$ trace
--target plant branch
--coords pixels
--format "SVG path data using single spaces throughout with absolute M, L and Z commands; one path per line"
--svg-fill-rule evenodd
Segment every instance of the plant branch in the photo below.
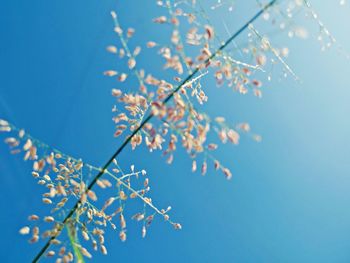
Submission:
M 100 177 L 106 172 L 108 167 L 112 164 L 113 160 L 118 156 L 129 143 L 134 136 L 143 128 L 145 124 L 149 122 L 155 115 L 151 112 L 132 133 L 121 145 L 111 157 L 100 170 L 98 174 L 94 178 L 88 186 L 85 191 L 89 191 L 95 184 Z M 272 0 L 267 4 L 263 7 L 248 21 L 239 29 L 228 39 L 208 58 L 202 63 L 206 65 L 214 58 L 223 50 L 252 23 L 258 18 L 269 8 L 275 4 L 278 0 Z M 64 226 L 69 220 L 81 204 L 80 199 L 71 209 L 67 215 L 58 228 L 56 234 L 50 238 L 47 242 L 32 261 L 34 263 L 38 262 L 50 245 L 52 241 L 60 234 Z M 189 81 L 199 72 L 200 68 L 198 65 L 195 70 L 182 81 L 168 96 L 164 99 L 163 104 L 165 104 Z

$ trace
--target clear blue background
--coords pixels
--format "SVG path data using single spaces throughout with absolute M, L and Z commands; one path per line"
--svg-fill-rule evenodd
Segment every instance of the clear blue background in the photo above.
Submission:
M 128 224 L 128 242 L 120 243 L 117 232 L 107 235 L 109 254 L 107 258 L 100 255 L 94 257 L 95 261 L 157 262 L 350 262 L 350 166 L 349 157 L 350 135 L 349 61 L 333 49 L 323 53 L 314 37 L 304 41 L 293 41 L 283 35 L 276 37 L 276 45 L 289 46 L 291 51 L 288 62 L 303 81 L 301 85 L 292 80 L 274 81 L 264 89 L 263 99 L 235 94 L 228 89 L 217 90 L 211 80 L 205 88 L 208 92 L 209 100 L 205 110 L 226 116 L 230 121 L 249 121 L 255 131 L 264 136 L 260 145 L 244 137 L 239 147 L 226 147 L 220 152 L 223 162 L 232 167 L 233 180 L 228 182 L 213 172 L 205 177 L 190 172 L 190 160 L 178 154 L 172 167 L 167 166 L 160 152 L 151 154 L 141 151 L 124 153 L 120 160 L 128 167 L 132 163 L 147 170 L 151 174 L 152 198 L 162 207 L 172 204 L 174 219 L 183 223 L 183 231 L 175 231 L 160 220 L 151 228 L 146 239 L 140 237 L 140 226 Z M 114 131 L 111 112 L 113 101 L 109 91 L 118 85 L 101 74 L 104 70 L 117 67 L 117 63 L 104 49 L 115 40 L 109 11 L 116 8 L 122 24 L 135 27 L 137 40 L 143 41 L 162 36 L 151 23 L 151 18 L 161 14 L 161 10 L 154 5 L 154 1 L 106 1 L 59 0 L 43 1 L 3 0 L 0 9 L 0 116 L 24 128 L 34 136 L 63 151 L 93 164 L 102 165 L 121 142 L 112 137 Z M 31 246 L 17 233 L 29 214 L 42 210 L 40 189 L 31 177 L 29 166 L 18 157 L 9 155 L 6 145 L 0 144 L 0 222 L 1 226 L 0 253 L 1 262 L 29 262 L 40 248 L 40 244 Z M 345 49 L 350 50 L 349 40 L 350 6 L 340 7 L 338 1 L 312 1 L 321 18 Z M 258 10 L 255 1 L 237 1 L 236 11 L 229 17 L 224 9 L 214 15 L 219 24 L 223 11 L 226 15 L 225 21 L 232 32 Z M 144 63 L 148 62 L 148 67 L 158 69 L 147 56 Z M 240 36 L 243 43 L 247 33 Z M 261 20 L 255 24 L 258 29 Z

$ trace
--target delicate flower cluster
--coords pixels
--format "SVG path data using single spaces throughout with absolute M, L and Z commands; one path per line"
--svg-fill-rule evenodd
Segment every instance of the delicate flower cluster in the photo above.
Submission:
M 118 86 L 110 91 L 116 102 L 112 110 L 115 127 L 114 137 L 127 136 L 118 151 L 122 151 L 129 141 L 133 149 L 144 144 L 151 151 L 161 150 L 166 158 L 167 163 L 171 164 L 179 145 L 186 151 L 192 160 L 192 172 L 198 171 L 204 176 L 208 170 L 208 162 L 228 179 L 232 178 L 232 172 L 214 156 L 220 144 L 230 143 L 237 146 L 243 133 L 259 143 L 261 136 L 251 132 L 249 123 L 228 124 L 224 117 L 212 117 L 201 108 L 208 100 L 204 79 L 209 75 L 213 76 L 217 87 L 227 86 L 239 94 L 252 94 L 261 99 L 263 92 L 262 74 L 269 81 L 277 63 L 282 69 L 282 76 L 298 78 L 286 61 L 290 50 L 286 47 L 276 47 L 266 35 L 261 33 L 252 23 L 247 23 L 243 29 L 249 28 L 247 43 L 240 46 L 233 42 L 234 47 L 226 48 L 232 39 L 243 31 L 239 31 L 228 40 L 220 36 L 201 1 L 191 0 L 157 0 L 157 5 L 162 11 L 161 15 L 152 19 L 153 23 L 170 30 L 169 39 L 166 43 L 152 39 L 143 44 L 132 45 L 136 29 L 122 27 L 116 12 L 111 12 L 118 43 L 107 46 L 106 50 L 119 60 L 118 69 L 105 70 L 104 75 L 117 80 Z M 34 214 L 29 216 L 30 225 L 22 227 L 19 232 L 24 235 L 30 235 L 29 242 L 35 243 L 42 239 L 48 240 L 42 251 L 49 257 L 57 257 L 56 262 L 82 261 L 83 256 L 90 258 L 91 254 L 86 247 L 107 254 L 104 235 L 109 228 L 118 231 L 119 238 L 124 242 L 127 237 L 127 217 L 125 211 L 125 203 L 131 199 L 140 199 L 144 207 L 132 216 L 133 220 L 142 223 L 141 235 L 144 237 L 155 216 L 159 215 L 176 229 L 181 229 L 181 225 L 170 220 L 169 213 L 170 209 L 157 209 L 149 195 L 149 178 L 144 170 L 136 171 L 132 165 L 129 173 L 124 173 L 114 157 L 102 168 L 98 168 L 66 155 L 57 150 L 51 148 L 5 121 L 0 119 L 0 131 L 10 135 L 5 139 L 13 154 L 23 153 L 24 159 L 33 161 L 33 176 L 39 185 L 43 186 L 46 190 L 42 197 L 42 202 L 49 207 L 50 213 L 40 216 Z M 271 1 L 269 7 L 257 1 L 262 8 L 260 14 L 264 20 L 275 29 L 287 32 L 289 37 L 307 38 L 309 34 L 305 28 L 295 23 L 294 18 L 301 12 L 315 20 L 319 28 L 318 40 L 322 42 L 322 49 L 328 48 L 335 43 L 335 39 L 320 20 L 307 0 L 292 0 L 290 1 Z M 143 69 L 141 53 L 145 50 L 150 53 L 156 51 L 155 61 L 162 61 L 160 69 L 168 71 L 164 76 L 147 68 Z M 226 7 L 229 12 L 233 11 L 235 0 L 214 0 L 210 5 L 210 10 Z M 98 198 L 99 192 L 91 188 L 96 184 L 107 198 Z M 243 61 L 237 60 L 237 52 L 242 56 Z M 151 117 L 157 117 L 156 121 L 150 123 Z M 231 35 L 225 22 L 226 32 Z
M 253 66 L 236 60 L 228 53 L 223 51 L 208 63 L 216 47 L 213 40 L 218 40 L 212 24 L 201 24 L 195 13 L 191 13 L 179 7 L 180 3 L 172 4 L 168 1 L 157 1 L 158 5 L 166 9 L 167 14 L 153 19 L 153 23 L 172 25 L 172 31 L 169 44 L 158 44 L 153 41 L 148 41 L 145 47 L 152 48 L 157 47 L 159 55 L 165 60 L 164 69 L 171 69 L 174 74 L 173 82 L 158 78 L 151 74 L 146 74 L 145 69 L 138 69 L 134 52 L 130 52 L 129 41 L 131 35 L 123 32 L 129 32 L 130 29 L 125 30 L 121 27 L 116 12 L 111 12 L 112 16 L 121 47 L 114 46 L 108 46 L 107 50 L 122 59 L 126 56 L 125 62 L 128 66 L 130 72 L 122 74 L 135 76 L 138 82 L 138 89 L 130 89 L 130 85 L 125 93 L 120 89 L 112 89 L 112 95 L 117 98 L 118 104 L 113 107 L 114 116 L 113 120 L 116 125 L 115 137 L 120 137 L 128 128 L 131 132 L 139 127 L 147 114 L 158 117 L 161 123 L 147 123 L 130 139 L 133 150 L 144 142 L 150 151 L 161 150 L 167 146 L 163 153 L 167 158 L 167 163 L 172 163 L 175 151 L 179 142 L 195 162 L 199 154 L 204 153 L 202 166 L 206 167 L 207 157 L 212 160 L 215 168 L 221 170 L 229 180 L 232 175 L 228 168 L 218 165 L 219 161 L 210 153 L 219 147 L 215 142 L 208 142 L 207 137 L 212 130 L 217 131 L 218 137 L 224 144 L 228 140 L 234 144 L 239 144 L 239 133 L 244 130 L 232 128 L 221 129 L 224 126 L 228 127 L 223 118 L 218 122 L 207 114 L 196 109 L 196 105 L 205 103 L 208 99 L 202 87 L 201 81 L 208 72 L 209 67 L 215 69 L 215 76 L 218 85 L 222 85 L 225 80 L 229 82 L 229 86 L 233 85 L 243 94 L 245 88 L 240 84 L 250 85 L 247 76 L 251 75 L 251 70 L 257 70 L 264 64 L 263 57 L 258 61 L 262 64 Z M 173 94 L 172 99 L 164 102 L 167 98 L 183 80 L 181 76 L 186 72 L 190 74 L 196 69 L 200 69 L 200 74 L 182 84 L 179 91 Z M 185 52 L 185 46 L 195 46 L 199 48 L 199 54 L 192 57 Z M 184 37 L 181 32 L 180 27 L 182 19 L 186 21 L 191 27 Z M 253 79 L 254 92 L 257 96 L 261 96 L 260 88 L 261 82 Z M 116 70 L 107 70 L 104 75 L 117 76 Z M 187 1 L 183 1 L 184 8 L 189 5 Z M 194 10 L 195 6 L 193 2 L 189 9 Z M 254 136 L 258 141 L 262 140 L 260 136 Z M 202 169 L 204 175 L 207 169 Z
M 198 159 L 203 152 L 201 174 L 205 174 L 207 170 L 207 159 L 212 160 L 215 168 L 221 170 L 227 178 L 231 179 L 231 173 L 227 167 L 222 166 L 212 152 L 218 148 L 218 144 L 207 139 L 212 131 L 216 133 L 222 143 L 229 141 L 237 146 L 240 137 L 239 133 L 248 129 L 227 128 L 224 118 L 211 118 L 207 113 L 199 111 L 198 107 L 206 102 L 208 98 L 202 86 L 203 79 L 208 73 L 212 73 L 218 87 L 225 85 L 242 94 L 252 91 L 255 96 L 261 98 L 263 82 L 255 77 L 260 72 L 268 72 L 267 80 L 271 80 L 271 73 L 275 64 L 281 64 L 283 77 L 291 76 L 297 80 L 299 79 L 286 61 L 290 50 L 286 47 L 276 48 L 267 36 L 263 35 L 251 24 L 249 25 L 248 42 L 244 47 L 226 50 L 220 48 L 224 40 L 216 32 L 205 9 L 199 1 L 184 0 L 175 2 L 165 0 L 156 2 L 165 11 L 163 15 L 153 18 L 154 23 L 171 28 L 170 40 L 165 43 L 160 43 L 150 40 L 144 45 L 148 48 L 157 48 L 158 53 L 164 61 L 163 69 L 169 70 L 174 79 L 168 80 L 157 77 L 153 74 L 148 72 L 137 63 L 136 56 L 140 54 L 141 47 L 137 45 L 132 53 L 129 39 L 135 35 L 135 29 L 131 28 L 125 30 L 120 24 L 117 14 L 113 11 L 112 16 L 120 47 L 116 45 L 107 47 L 108 51 L 118 56 L 121 60 L 120 66 L 124 63 L 128 66 L 129 72 L 120 74 L 117 80 L 125 82 L 126 76 L 134 75 L 138 82 L 135 89 L 131 78 L 126 92 L 122 88 L 112 89 L 112 94 L 117 100 L 118 104 L 113 107 L 114 116 L 113 120 L 116 125 L 115 137 L 119 137 L 126 130 L 137 131 L 131 138 L 131 145 L 133 150 L 144 142 L 150 151 L 163 150 L 163 155 L 167 157 L 167 163 L 172 163 L 178 143 L 185 149 L 193 160 L 192 171 L 196 171 Z M 325 35 L 333 44 L 335 40 L 319 19 L 307 0 L 297 0 L 275 5 L 271 10 L 264 12 L 263 18 L 274 27 L 281 31 L 287 31 L 289 37 L 308 38 L 308 33 L 305 28 L 296 24 L 293 19 L 297 14 L 303 11 L 315 19 L 320 28 L 320 35 Z M 228 4 L 232 12 L 233 1 L 219 1 L 214 5 L 210 6 L 212 10 Z M 159 123 L 142 123 L 149 115 L 158 117 Z M 237 51 L 246 55 L 250 62 L 239 61 L 235 57 Z M 197 70 L 199 74 L 189 79 L 182 77 L 185 73 L 190 75 Z M 107 70 L 114 73 L 105 75 L 112 76 L 118 75 L 115 70 Z M 251 136 L 257 141 L 262 140 L 259 135 Z
M 33 161 L 33 170 L 32 175 L 39 185 L 44 186 L 45 192 L 42 196 L 42 202 L 49 207 L 50 213 L 44 216 L 33 214 L 28 217 L 30 225 L 22 227 L 19 232 L 24 235 L 30 235 L 29 242 L 34 244 L 41 239 L 49 239 L 53 249 L 45 254 L 49 257 L 57 256 L 57 262 L 71 262 L 75 257 L 79 257 L 79 253 L 84 256 L 90 258 L 92 254 L 83 246 L 83 242 L 91 242 L 93 250 L 100 250 L 103 254 L 107 254 L 107 249 L 104 240 L 104 233 L 110 228 L 119 232 L 119 238 L 124 242 L 127 237 L 127 221 L 124 215 L 125 203 L 130 199 L 140 199 L 143 203 L 143 209 L 135 214 L 132 219 L 142 223 L 142 236 L 144 237 L 155 216 L 160 215 L 176 229 L 181 229 L 181 225 L 170 220 L 169 212 L 171 208 L 159 209 L 154 205 L 149 195 L 149 178 L 144 170 L 136 171 L 133 165 L 129 173 L 124 173 L 115 159 L 112 170 L 104 170 L 104 178 L 98 179 L 96 183 L 99 188 L 97 192 L 87 187 L 93 172 L 101 171 L 100 169 L 68 156 L 54 149 L 50 152 L 48 146 L 39 141 L 5 121 L 0 119 L 0 131 L 8 133 L 9 137 L 5 138 L 5 143 L 9 145 L 12 154 L 23 153 L 24 159 Z M 63 226 L 64 215 L 69 212 L 69 207 L 79 200 L 79 205 L 67 222 Z M 98 191 L 110 192 L 111 196 L 105 200 L 98 200 Z M 69 241 L 61 233 L 65 226 L 67 230 Z M 84 241 L 78 241 L 81 236 Z M 140 179 L 144 182 L 137 184 Z M 75 242 L 69 242 L 70 238 Z M 69 248 L 70 243 L 73 247 Z
M 197 162 L 201 163 L 201 175 L 207 174 L 207 160 L 212 161 L 215 169 L 222 171 L 226 178 L 230 179 L 232 175 L 229 169 L 221 165 L 219 160 L 213 156 L 218 144 L 212 140 L 211 133 L 217 134 L 220 143 L 224 143 L 228 141 L 235 145 L 239 144 L 240 132 L 250 132 L 249 124 L 239 124 L 231 128 L 222 117 L 213 118 L 208 114 L 197 109 L 209 99 L 203 88 L 203 80 L 209 73 L 213 74 L 218 87 L 225 85 L 242 94 L 252 93 L 261 99 L 263 82 L 255 77 L 256 73 L 269 71 L 268 79 L 270 82 L 272 69 L 277 63 L 282 66 L 283 77 L 291 76 L 297 80 L 297 76 L 285 60 L 290 55 L 287 47 L 276 48 L 267 36 L 263 35 L 251 24 L 249 25 L 248 42 L 244 47 L 230 50 L 224 50 L 219 47 L 226 41 L 217 34 L 211 21 L 204 8 L 200 2 L 186 0 L 174 2 L 167 0 L 156 2 L 165 12 L 160 16 L 153 18 L 152 22 L 172 29 L 167 43 L 159 43 L 150 39 L 145 45 L 148 49 L 156 48 L 160 57 L 164 60 L 163 69 L 168 71 L 173 77 L 169 80 L 157 77 L 155 73 L 147 72 L 138 61 L 141 50 L 140 44 L 131 49 L 130 40 L 135 35 L 135 29 L 131 28 L 125 29 L 121 26 L 116 12 L 111 12 L 114 23 L 114 30 L 117 34 L 119 43 L 106 47 L 108 51 L 121 59 L 119 65 L 127 64 L 128 72 L 119 74 L 116 70 L 106 70 L 105 75 L 112 77 L 116 76 L 119 81 L 124 82 L 127 76 L 134 76 L 138 83 L 135 88 L 134 80 L 130 77 L 126 91 L 122 87 L 111 90 L 117 101 L 112 110 L 114 114 L 113 121 L 116 126 L 115 137 L 119 137 L 128 129 L 132 134 L 130 141 L 133 150 L 144 143 L 150 151 L 162 150 L 167 159 L 167 163 L 171 164 L 174 159 L 174 154 L 180 143 L 192 159 L 192 172 L 197 171 Z M 304 10 L 306 14 L 311 14 L 320 27 L 320 33 L 325 35 L 334 43 L 334 39 L 329 33 L 306 0 L 296 0 L 276 5 L 269 11 L 265 11 L 262 18 L 281 31 L 287 31 L 289 37 L 296 36 L 300 38 L 309 37 L 306 29 L 294 23 L 293 17 Z M 234 57 L 237 51 L 246 55 L 250 62 L 239 61 Z M 232 12 L 233 1 L 218 1 L 211 9 L 229 4 Z M 150 116 L 156 116 L 160 122 L 143 122 Z M 190 76 L 195 71 L 200 73 L 188 79 L 183 77 L 185 73 Z M 252 138 L 261 142 L 261 136 L 253 134 Z

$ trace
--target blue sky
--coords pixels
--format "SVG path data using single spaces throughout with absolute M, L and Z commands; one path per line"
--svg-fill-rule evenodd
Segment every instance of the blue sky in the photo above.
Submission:
M 270 38 L 273 44 L 290 47 L 288 63 L 302 80 L 300 84 L 291 78 L 273 81 L 265 86 L 262 100 L 250 95 L 242 96 L 224 88 L 218 90 L 210 79 L 206 88 L 209 98 L 205 110 L 218 115 L 223 115 L 231 122 L 248 121 L 255 132 L 264 136 L 261 144 L 244 137 L 238 147 L 225 146 L 220 152 L 221 160 L 232 168 L 233 180 L 228 182 L 216 173 L 210 173 L 205 177 L 190 172 L 191 160 L 185 155 L 178 154 L 173 165 L 169 167 L 158 151 L 151 154 L 140 149 L 134 152 L 128 150 L 121 156 L 120 163 L 144 168 L 151 174 L 152 198 L 163 208 L 170 204 L 173 208 L 172 217 L 183 224 L 183 230 L 175 231 L 159 219 L 151 228 L 146 239 L 141 239 L 139 226 L 132 224 L 128 227 L 128 242 L 121 243 L 116 232 L 106 235 L 109 251 L 108 258 L 98 255 L 93 258 L 98 262 L 119 260 L 129 262 L 291 262 L 350 262 L 350 211 L 348 207 L 350 199 L 350 155 L 349 92 L 348 85 L 349 61 L 334 48 L 323 53 L 315 37 L 304 40 L 293 40 L 283 34 Z M 14 1 L 4 1 L 0 10 L 0 77 L 0 118 L 8 119 L 19 127 L 23 127 L 34 136 L 66 153 L 96 165 L 102 165 L 121 143 L 113 137 L 114 130 L 111 111 L 113 103 L 110 90 L 118 84 L 103 76 L 102 71 L 118 66 L 111 56 L 105 52 L 105 47 L 115 41 L 112 22 L 109 13 L 112 9 L 117 10 L 122 24 L 136 28 L 135 40 L 143 41 L 163 36 L 150 21 L 153 17 L 162 14 L 152 1 L 80 1 Z M 0 255 L 3 262 L 28 262 L 38 252 L 40 245 L 29 245 L 17 231 L 26 221 L 27 215 L 37 211 L 42 212 L 40 189 L 30 175 L 30 167 L 19 158 L 9 154 L 6 145 L 0 143 L 0 183 L 2 187 L 0 202 L 2 233 Z M 343 48 L 350 52 L 348 29 L 350 5 L 340 6 L 338 1 L 311 1 L 321 18 Z M 212 14 L 218 26 L 223 18 L 232 33 L 257 11 L 256 1 L 237 1 L 236 9 L 231 16 L 224 9 Z M 297 22 L 308 26 L 311 34 L 317 33 L 317 26 L 299 16 Z M 150 57 L 146 57 L 143 62 L 155 71 L 159 65 Z M 254 25 L 263 31 L 264 23 L 260 20 Z M 244 43 L 247 32 L 236 41 Z

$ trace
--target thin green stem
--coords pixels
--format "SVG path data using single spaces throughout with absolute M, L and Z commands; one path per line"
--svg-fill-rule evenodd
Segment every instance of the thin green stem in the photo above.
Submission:
M 121 145 L 117 150 L 105 164 L 99 172 L 93 179 L 86 189 L 86 193 L 92 188 L 100 177 L 106 172 L 108 167 L 112 164 L 113 160 L 118 156 L 129 143 L 131 140 L 144 126 L 147 123 L 154 117 L 154 113 L 150 113 L 132 133 Z M 271 0 L 268 4 L 261 8 L 259 12 L 258 12 L 235 33 L 214 52 L 210 57 L 205 60 L 203 64 L 206 65 L 222 51 L 252 23 L 258 18 L 269 8 L 275 4 L 278 0 Z M 66 224 L 80 205 L 81 201 L 79 200 L 71 209 L 67 215 L 58 229 L 56 234 L 50 238 L 47 242 L 32 261 L 33 263 L 38 262 L 50 245 L 52 240 L 56 238 L 60 234 L 62 230 L 62 226 Z M 189 75 L 164 99 L 163 104 L 165 104 L 189 81 L 200 71 L 200 67 L 198 67 Z

